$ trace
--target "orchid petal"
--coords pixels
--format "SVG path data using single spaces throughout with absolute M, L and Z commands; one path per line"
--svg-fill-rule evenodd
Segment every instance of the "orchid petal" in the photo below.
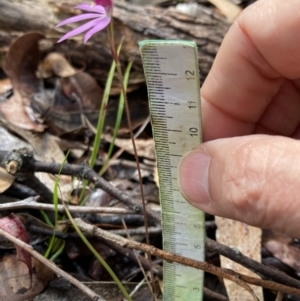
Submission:
M 94 2 L 96 5 L 100 5 L 104 7 L 112 7 L 112 0 L 94 0 Z
M 99 14 L 97 13 L 86 13 L 88 14 L 83 14 L 73 17 L 67 19 L 61 22 L 54 27 L 59 27 L 64 25 L 76 22 L 88 19 L 97 18 L 99 17 Z
M 87 11 L 92 12 L 96 12 L 102 14 L 106 14 L 106 11 L 104 7 L 100 5 L 93 5 L 85 4 L 81 4 L 75 7 L 76 8 Z
M 63 37 L 58 40 L 58 43 L 71 37 L 79 34 L 93 27 L 98 24 L 99 20 L 100 19 L 96 19 L 94 20 L 87 22 L 89 23 L 84 24 L 73 30 L 64 35 Z
M 111 14 L 113 6 L 113 1 L 111 0 L 94 0 L 94 3 L 97 5 L 103 6 L 106 10 L 107 14 Z
M 98 21 L 96 25 L 85 34 L 84 39 L 84 43 L 86 43 L 91 37 L 93 35 L 97 32 L 102 30 L 103 29 L 110 23 L 111 19 L 110 17 L 106 17 Z

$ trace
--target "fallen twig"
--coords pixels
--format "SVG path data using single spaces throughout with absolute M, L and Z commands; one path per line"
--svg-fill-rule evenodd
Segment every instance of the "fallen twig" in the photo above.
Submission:
M 220 301 L 228 301 L 230 300 L 226 297 L 209 289 L 205 287 L 203 289 L 204 296 L 209 298 L 209 300 Z
M 225 256 L 238 263 L 252 270 L 264 278 L 273 279 L 280 283 L 300 288 L 300 284 L 298 280 L 294 279 L 282 272 L 268 267 L 256 262 L 233 249 L 207 238 L 206 241 L 206 245 L 210 250 L 214 250 L 219 254 Z M 96 186 L 101 188 L 132 209 L 131 214 L 135 213 L 141 213 L 143 210 L 142 205 L 137 203 L 129 196 L 107 182 L 89 167 L 81 165 L 77 165 L 65 164 L 62 169 L 60 174 L 75 176 L 93 182 Z M 14 164 L 16 157 L 20 163 L 15 166 L 15 175 L 20 173 L 21 177 L 24 172 L 32 173 L 33 171 L 46 172 L 56 174 L 58 174 L 61 166 L 60 164 L 52 163 L 46 163 L 35 161 L 31 152 L 25 149 L 22 149 L 10 152 L 0 151 L 0 165 L 5 168 L 12 168 L 9 164 L 12 160 Z M 147 208 L 147 214 L 150 219 L 158 223 L 162 221 L 159 213 Z M 75 211 L 73 211 L 73 206 L 69 206 L 70 211 L 84 212 L 86 207 L 78 207 L 74 206 Z M 44 209 L 53 208 L 54 205 L 37 203 L 42 206 L 46 206 L 43 208 L 39 207 L 39 209 Z M 105 208 L 99 208 L 100 213 L 100 209 L 104 214 Z M 11 204 L 15 206 L 18 202 Z M 118 212 L 109 212 L 113 214 Z M 59 210 L 61 210 L 61 206 L 59 206 Z M 94 208 L 94 212 L 98 209 Z M 10 209 L 17 209 L 14 207 Z M 117 214 L 124 214 L 120 212 Z
M 298 288 L 300 288 L 300 284 L 299 280 L 293 278 L 281 271 L 267 266 L 256 261 L 242 254 L 238 249 L 234 249 L 210 239 L 206 237 L 206 248 L 210 250 L 210 251 L 214 251 L 220 255 L 222 255 L 238 263 L 251 270 L 263 278 L 268 278 L 280 283 Z
M 8 203 L 0 204 L 0 210 L 9 210 L 24 209 L 26 208 L 50 211 L 54 211 L 55 209 L 53 204 L 38 203 L 39 196 L 34 197 L 30 197 L 20 201 Z M 73 213 L 93 213 L 116 214 L 139 214 L 131 210 L 123 208 L 103 207 L 94 207 L 78 206 L 68 205 L 69 211 Z M 57 205 L 59 213 L 65 213 L 64 205 Z
M 50 162 L 46 162 L 36 161 L 31 150 L 23 148 L 10 152 L 0 151 L 0 166 L 6 169 L 10 173 L 18 178 L 18 174 L 25 176 L 21 173 L 28 172 L 28 173 L 37 172 L 45 172 L 53 174 L 68 175 L 74 176 L 83 179 L 87 180 L 94 184 L 96 188 L 100 188 L 105 191 L 137 213 L 143 213 L 144 209 L 142 203 L 138 203 L 135 201 L 128 195 L 109 183 L 100 176 L 92 169 L 85 165 L 80 165 L 64 164 L 62 167 L 61 164 Z M 146 208 L 146 213 L 149 219 L 160 223 L 161 218 L 159 213 L 149 208 Z M 12 166 L 12 161 L 13 163 L 13 169 Z
M 95 301 L 107 301 L 99 295 L 97 294 L 85 285 L 58 267 L 51 261 L 47 259 L 42 255 L 36 251 L 29 245 L 11 235 L 5 231 L 1 229 L 0 230 L 0 235 L 4 237 L 12 242 L 16 245 L 22 248 L 32 255 L 34 257 L 40 261 L 45 265 L 52 270 L 58 275 L 66 279 L 75 286 L 77 287 L 90 298 Z
M 278 283 L 272 281 L 255 278 L 238 273 L 231 270 L 218 267 L 208 263 L 194 260 L 158 249 L 153 246 L 133 241 L 127 239 L 96 227 L 86 223 L 79 218 L 74 219 L 80 229 L 92 235 L 98 236 L 111 240 L 120 245 L 127 248 L 137 249 L 163 259 L 169 262 L 175 262 L 184 265 L 196 268 L 215 275 L 232 281 L 249 291 L 256 300 L 258 300 L 256 296 L 252 294 L 252 289 L 247 284 L 251 284 L 273 290 L 298 296 L 300 296 L 300 289 L 288 286 Z

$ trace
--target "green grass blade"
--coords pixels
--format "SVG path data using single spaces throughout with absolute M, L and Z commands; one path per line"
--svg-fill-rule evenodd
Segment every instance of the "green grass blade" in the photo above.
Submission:
M 61 173 L 61 171 L 63 167 L 66 163 L 67 159 L 69 155 L 70 149 L 65 156 L 60 168 L 60 169 L 55 180 L 55 182 L 53 192 L 54 215 L 54 226 L 57 226 L 57 223 L 59 219 L 58 205 L 59 201 L 58 193 L 59 189 L 59 177 Z M 58 249 L 56 248 L 58 241 L 60 244 L 61 240 L 60 239 L 56 239 L 55 237 L 55 233 L 54 233 L 50 240 L 49 245 L 44 255 L 47 259 L 48 258 L 53 250 L 54 249 Z M 47 215 L 47 219 L 51 224 L 51 226 L 53 226 L 51 222 Z M 56 251 L 55 251 L 56 253 L 58 252 Z M 45 214 L 44 217 L 45 219 Z
M 54 244 L 55 238 L 55 234 L 53 234 L 51 238 L 47 249 L 44 255 L 45 258 L 49 258 L 50 254 Z
M 105 120 L 106 109 L 109 98 L 111 88 L 113 79 L 115 73 L 116 65 L 114 60 L 113 59 L 110 69 L 106 83 L 101 105 L 98 118 L 96 133 L 93 145 L 93 148 L 91 156 L 89 160 L 89 166 L 93 168 L 96 160 L 100 144 L 102 134 Z M 84 205 L 85 201 L 83 198 L 86 186 L 87 186 L 88 182 L 86 179 L 83 183 L 83 187 L 79 197 L 79 200 L 81 200 L 80 205 Z M 119 45 L 118 50 L 117 49 L 119 55 L 122 45 L 123 40 Z
M 40 212 L 45 221 L 48 226 L 53 227 L 54 227 L 54 226 L 50 219 L 49 218 L 49 217 L 45 211 L 44 210 L 40 210 Z
M 89 249 L 99 261 L 107 271 L 115 282 L 123 294 L 125 298 L 129 301 L 133 301 L 132 300 L 125 288 L 121 282 L 106 262 L 101 256 L 94 248 L 86 238 L 75 222 L 68 209 L 66 205 L 67 204 L 64 204 L 65 210 L 67 215 L 75 230 L 80 237 Z
M 118 108 L 116 120 L 114 128 L 112 140 L 109 149 L 107 153 L 107 156 L 104 162 L 99 174 L 102 175 L 104 172 L 111 156 L 114 146 L 114 145 L 120 126 L 123 113 L 125 99 L 123 93 L 120 94 L 120 95 Z M 132 60 L 131 62 L 129 62 L 125 71 L 124 78 L 124 85 L 125 89 L 127 89 L 130 73 L 133 62 Z
M 107 105 L 109 98 L 112 83 L 115 72 L 116 66 L 115 61 L 113 60 L 108 76 L 103 96 L 98 118 L 97 129 L 95 138 L 93 146 L 93 150 L 89 161 L 89 166 L 92 167 L 94 166 L 97 156 L 103 130 L 106 112 Z M 122 43 L 121 43 L 118 48 L 118 55 L 121 49 Z
M 57 250 L 51 257 L 50 260 L 52 261 L 56 260 L 59 256 L 60 255 L 61 255 L 64 250 L 66 242 L 61 240 L 60 239 L 61 245 Z

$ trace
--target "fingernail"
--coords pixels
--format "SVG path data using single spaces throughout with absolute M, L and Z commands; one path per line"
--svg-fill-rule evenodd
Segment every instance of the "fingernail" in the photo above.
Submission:
M 191 204 L 196 207 L 201 207 L 201 205 L 206 205 L 210 203 L 210 199 L 208 187 L 208 173 L 210 161 L 210 156 L 206 153 L 198 151 L 191 151 L 181 161 L 178 169 L 179 173 L 178 180 L 179 178 L 179 187 L 183 195 L 187 200 Z

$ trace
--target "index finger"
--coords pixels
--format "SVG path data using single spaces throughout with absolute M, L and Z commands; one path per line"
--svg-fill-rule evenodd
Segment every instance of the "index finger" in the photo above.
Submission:
M 204 141 L 225 137 L 245 135 L 253 133 L 257 123 L 274 97 L 283 86 L 285 78 L 294 80 L 300 77 L 300 38 L 299 34 L 300 24 L 299 12 L 300 8 L 300 1 L 261 0 L 247 8 L 238 18 L 228 32 L 221 46 L 212 68 L 202 88 L 202 102 Z

